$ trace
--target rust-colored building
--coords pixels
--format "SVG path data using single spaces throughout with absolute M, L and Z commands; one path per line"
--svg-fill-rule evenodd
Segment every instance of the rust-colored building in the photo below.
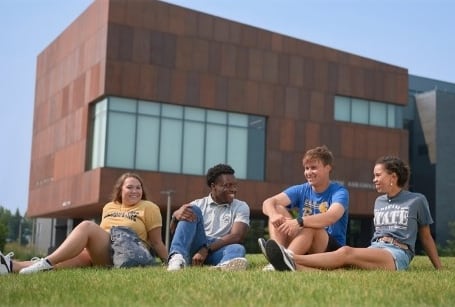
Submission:
M 382 154 L 394 154 L 408 158 L 408 133 L 403 128 L 400 113 L 408 98 L 408 73 L 405 69 L 283 35 L 159 1 L 96 0 L 38 56 L 28 216 L 69 219 L 98 218 L 102 207 L 109 199 L 112 186 L 117 177 L 126 170 L 134 170 L 144 177 L 149 195 L 165 212 L 167 199 L 163 191 L 172 190 L 172 208 L 206 194 L 204 171 L 215 163 L 226 162 L 234 167 L 241 186 L 238 197 L 249 202 L 253 217 L 262 219 L 261 206 L 264 199 L 290 185 L 304 181 L 301 159 L 305 150 L 325 143 L 334 153 L 336 163 L 333 178 L 344 183 L 350 191 L 350 215 L 352 221 L 372 216 L 372 205 L 377 195 L 371 184 L 373 162 Z

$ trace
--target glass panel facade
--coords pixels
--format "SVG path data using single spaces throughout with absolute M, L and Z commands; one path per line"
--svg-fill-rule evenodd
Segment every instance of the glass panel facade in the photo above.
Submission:
M 157 145 L 160 139 L 160 125 L 159 118 L 155 117 L 138 115 L 138 120 L 137 130 L 136 157 L 136 163 L 135 168 L 143 170 L 158 170 L 158 165 L 159 149 Z
M 106 165 L 111 167 L 134 168 L 134 157 L 136 121 L 134 115 L 130 114 L 113 112 L 109 112 L 108 116 L 106 154 Z
M 172 105 L 166 104 L 162 104 L 162 111 L 161 116 L 164 117 L 170 118 L 181 119 L 183 118 L 183 107 L 181 106 Z
M 227 163 L 231 165 L 236 165 L 235 172 L 236 170 L 236 175 L 242 178 L 246 178 L 247 174 L 247 167 L 246 163 L 247 161 L 248 139 L 248 135 L 245 131 L 245 129 L 234 127 L 228 129 L 227 156 Z
M 236 176 L 240 179 L 263 180 L 264 174 L 266 121 L 264 117 L 205 109 L 114 97 L 110 97 L 97 103 L 92 107 L 91 138 L 91 151 L 90 160 L 87 164 L 89 168 L 106 167 L 115 167 L 186 174 L 197 175 L 204 175 L 208 168 L 219 163 L 229 163 L 236 171 Z
M 387 125 L 387 105 L 381 103 L 375 102 L 371 102 L 370 105 L 370 111 L 369 109 L 370 114 L 369 119 L 370 117 L 370 124 L 372 125 L 386 127 Z
M 162 128 L 161 133 L 160 148 L 159 171 L 168 172 L 179 173 L 181 168 L 181 158 L 180 160 L 182 149 L 182 121 L 175 119 L 162 119 L 161 122 Z
M 157 117 L 161 116 L 160 115 L 160 113 L 161 105 L 158 103 L 149 102 L 143 101 L 139 101 L 138 104 L 138 114 L 153 115 Z
M 110 97 L 109 100 L 109 110 L 114 111 L 135 113 L 136 109 L 136 103 L 131 103 L 130 99 L 115 97 Z
M 264 172 L 265 168 L 265 154 L 260 150 L 265 149 L 265 137 L 264 132 L 266 128 L 266 118 L 258 116 L 249 116 L 248 121 L 248 139 L 247 160 L 246 164 L 247 168 L 248 178 L 264 178 L 265 174 Z
M 364 100 L 356 99 L 352 99 L 351 104 L 351 120 L 353 123 L 368 124 L 368 115 L 369 117 L 368 110 L 368 104 L 363 101 Z
M 186 174 L 201 174 L 205 172 L 203 161 L 204 161 L 204 155 L 205 131 L 203 122 L 185 122 L 185 126 L 183 133 L 183 159 L 182 172 Z
M 351 111 L 350 107 L 351 107 L 350 103 L 350 99 L 346 97 L 341 97 L 337 96 L 335 101 L 334 112 L 335 110 L 335 120 L 344 121 L 348 121 L 349 123 L 351 116 Z
M 216 164 L 221 163 L 226 160 L 226 151 L 227 131 L 226 126 L 222 125 L 208 124 L 206 133 L 207 137 L 206 140 L 206 144 L 205 157 L 206 155 L 205 164 L 205 170 L 212 166 Z
M 402 107 L 395 105 L 382 102 L 365 100 L 339 96 L 335 96 L 334 107 L 334 120 L 384 127 L 393 128 L 403 128 L 402 111 Z
M 92 140 L 89 167 L 91 169 L 97 168 L 103 166 L 105 162 L 105 155 L 106 133 L 107 109 L 107 99 L 104 99 L 95 105 L 92 110 L 92 115 L 91 122 L 92 120 L 91 132 Z
M 227 122 L 227 112 L 215 111 L 208 110 L 207 113 L 207 122 L 210 123 L 224 124 L 224 126 Z

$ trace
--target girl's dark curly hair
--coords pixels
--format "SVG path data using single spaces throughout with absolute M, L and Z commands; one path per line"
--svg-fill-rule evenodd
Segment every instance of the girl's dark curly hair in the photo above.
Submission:
M 144 187 L 143 181 L 139 175 L 135 173 L 131 173 L 127 172 L 127 173 L 122 174 L 117 180 L 114 186 L 111 197 L 112 202 L 115 202 L 122 203 L 122 187 L 126 179 L 131 177 L 136 179 L 140 182 L 142 189 L 142 195 L 141 199 L 143 200 L 147 200 L 147 194 Z
M 235 173 L 234 169 L 230 166 L 226 164 L 217 164 L 211 168 L 207 171 L 206 180 L 208 187 L 211 187 L 211 184 L 216 182 L 217 179 L 220 175 L 225 174 L 229 174 L 233 175 Z
M 410 174 L 410 169 L 408 165 L 403 161 L 399 158 L 395 156 L 384 156 L 377 159 L 376 164 L 380 164 L 383 165 L 388 174 L 396 173 L 397 177 L 397 186 L 403 188 L 408 181 Z

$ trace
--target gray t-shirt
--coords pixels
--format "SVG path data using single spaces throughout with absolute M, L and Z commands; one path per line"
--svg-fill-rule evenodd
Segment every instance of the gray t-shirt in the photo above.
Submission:
M 374 218 L 375 232 L 371 241 L 375 241 L 379 238 L 385 236 L 392 237 L 401 243 L 407 244 L 412 254 L 415 255 L 415 244 L 419 226 L 428 225 L 433 223 L 429 208 L 428 202 L 425 196 L 421 194 L 403 190 L 396 196 L 390 199 L 385 195 L 380 196 L 376 199 L 374 209 Z
M 209 239 L 218 239 L 230 233 L 234 223 L 239 222 L 246 223 L 249 227 L 250 217 L 250 209 L 246 202 L 236 199 L 235 198 L 231 204 L 217 204 L 212 198 L 210 194 L 208 196 L 194 201 L 190 204 L 197 206 L 201 209 L 204 220 L 204 227 L 206 235 Z

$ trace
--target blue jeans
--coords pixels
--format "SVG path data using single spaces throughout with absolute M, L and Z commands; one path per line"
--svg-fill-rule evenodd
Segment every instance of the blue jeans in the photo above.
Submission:
M 181 221 L 178 222 L 171 244 L 169 255 L 171 256 L 176 253 L 181 254 L 184 258 L 187 264 L 191 264 L 193 255 L 205 245 L 215 242 L 218 238 L 207 237 L 204 228 L 204 223 L 202 213 L 199 207 L 192 206 L 192 209 L 197 218 L 195 222 Z M 209 254 L 205 261 L 205 264 L 216 265 L 225 261 L 238 257 L 244 257 L 246 253 L 244 246 L 240 244 L 229 244 Z

